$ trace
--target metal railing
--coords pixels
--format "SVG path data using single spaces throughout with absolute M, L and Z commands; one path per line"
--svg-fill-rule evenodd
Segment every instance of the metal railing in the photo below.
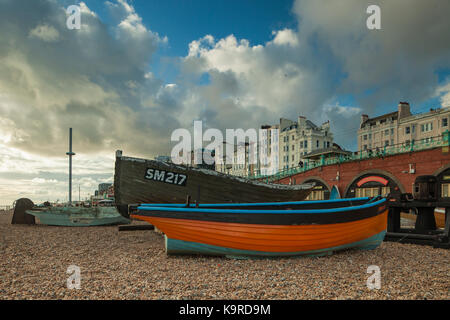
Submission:
M 279 171 L 278 173 L 271 175 L 251 175 L 247 178 L 261 180 L 268 183 L 282 179 L 296 174 L 305 172 L 319 167 L 350 162 L 370 159 L 381 158 L 388 156 L 425 150 L 441 147 L 448 147 L 450 139 L 450 132 L 447 130 L 439 136 L 430 137 L 415 141 L 414 140 L 409 143 L 405 143 L 386 146 L 382 148 L 370 149 L 352 153 L 348 155 L 341 155 L 333 157 L 326 157 L 322 155 L 321 160 L 306 160 L 303 166 L 299 166 Z

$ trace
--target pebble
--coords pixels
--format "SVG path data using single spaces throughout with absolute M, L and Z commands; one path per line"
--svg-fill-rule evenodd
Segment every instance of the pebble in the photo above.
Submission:
M 166 256 L 164 249 L 164 240 L 161 234 L 151 231 L 139 231 L 119 232 L 117 226 L 77 228 L 54 227 L 41 225 L 10 225 L 12 213 L 0 213 L 0 299 L 78 299 L 149 299 L 195 299 L 248 299 L 253 300 L 282 299 L 287 300 L 310 299 L 431 299 L 448 300 L 450 296 L 450 250 L 384 241 L 379 248 L 369 251 L 347 250 L 323 257 L 284 258 L 245 260 L 235 260 L 218 257 L 192 256 Z M 67 289 L 67 280 L 69 276 L 66 269 L 71 265 L 79 266 L 81 274 L 81 289 Z M 381 289 L 369 289 L 367 285 L 368 277 L 367 268 L 372 265 L 380 266 L 381 273 Z

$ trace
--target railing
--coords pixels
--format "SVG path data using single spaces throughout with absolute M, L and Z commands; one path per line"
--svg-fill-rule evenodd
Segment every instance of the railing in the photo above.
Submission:
M 0 205 L 0 211 L 7 211 L 13 208 L 11 205 Z
M 273 175 L 257 175 L 249 176 L 250 179 L 258 179 L 268 183 L 282 179 L 296 174 L 305 172 L 319 167 L 369 159 L 380 158 L 393 155 L 413 152 L 436 148 L 439 147 L 448 147 L 450 139 L 450 132 L 447 130 L 439 136 L 425 138 L 417 141 L 413 141 L 409 143 L 405 143 L 387 146 L 380 148 L 365 150 L 359 152 L 355 152 L 348 155 L 343 155 L 325 158 L 322 154 L 321 160 L 308 160 L 301 166 L 294 167 L 280 171 Z

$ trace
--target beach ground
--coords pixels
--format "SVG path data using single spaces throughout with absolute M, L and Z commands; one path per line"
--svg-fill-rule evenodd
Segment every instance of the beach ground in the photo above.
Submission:
M 131 231 L 119 232 L 117 226 L 77 228 L 53 227 L 42 225 L 11 225 L 12 212 L 0 214 L 0 299 L 227 299 L 429 299 L 450 299 L 450 250 L 437 249 L 427 246 L 383 242 L 379 248 L 370 251 L 350 250 L 338 252 L 331 256 L 271 259 L 239 260 L 217 257 L 195 256 L 166 256 L 163 236 L 153 231 Z M 67 289 L 67 280 L 70 276 L 66 270 L 72 265 L 80 267 L 81 289 Z M 368 289 L 367 282 L 372 273 L 368 273 L 369 266 L 378 266 L 381 274 L 380 289 Z

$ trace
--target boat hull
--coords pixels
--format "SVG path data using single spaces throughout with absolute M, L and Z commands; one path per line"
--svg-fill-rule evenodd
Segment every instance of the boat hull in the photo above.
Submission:
M 123 224 L 129 224 L 131 221 L 125 218 L 113 207 L 109 208 L 53 208 L 48 210 L 42 211 L 28 210 L 27 213 L 30 214 L 39 219 L 40 224 L 52 226 L 82 227 L 116 225 Z
M 271 213 L 242 213 L 241 209 L 223 216 L 213 211 L 209 214 L 198 210 L 191 214 L 192 220 L 185 217 L 181 208 L 165 209 L 175 211 L 156 211 L 161 209 L 142 210 L 131 217 L 146 221 L 152 224 L 164 233 L 166 238 L 165 244 L 167 254 L 196 254 L 236 256 L 251 257 L 264 256 L 326 255 L 335 251 L 354 247 L 362 249 L 374 249 L 383 241 L 387 225 L 387 215 L 388 209 L 383 205 L 345 212 L 345 208 L 322 210 L 326 212 L 294 214 L 286 213 L 282 214 L 276 213 L 272 224 L 266 224 Z M 329 219 L 334 216 L 337 222 L 332 224 Z M 198 214 L 206 215 L 203 219 Z M 244 223 L 250 220 L 254 223 Z M 149 211 L 151 215 L 144 215 Z M 170 217 L 171 212 L 175 218 Z
M 192 202 L 196 200 L 201 203 L 226 203 L 278 201 L 297 201 L 304 200 L 309 194 L 313 185 L 280 185 L 266 184 L 261 182 L 223 174 L 210 170 L 185 167 L 158 161 L 124 157 L 119 154 L 116 158 L 114 183 L 116 204 L 121 213 L 126 214 L 126 206 L 130 204 L 151 203 L 186 203 L 187 196 L 191 196 Z
M 363 250 L 372 250 L 377 248 L 382 242 L 387 231 L 383 231 L 378 234 L 363 240 L 348 244 L 327 248 L 294 252 L 270 252 L 250 250 L 244 250 L 217 246 L 201 243 L 174 239 L 170 239 L 165 234 L 165 245 L 167 254 L 192 255 L 198 254 L 203 255 L 224 256 L 232 258 L 249 257 L 272 257 L 309 256 L 316 257 L 330 255 L 336 251 L 352 248 L 357 248 Z

